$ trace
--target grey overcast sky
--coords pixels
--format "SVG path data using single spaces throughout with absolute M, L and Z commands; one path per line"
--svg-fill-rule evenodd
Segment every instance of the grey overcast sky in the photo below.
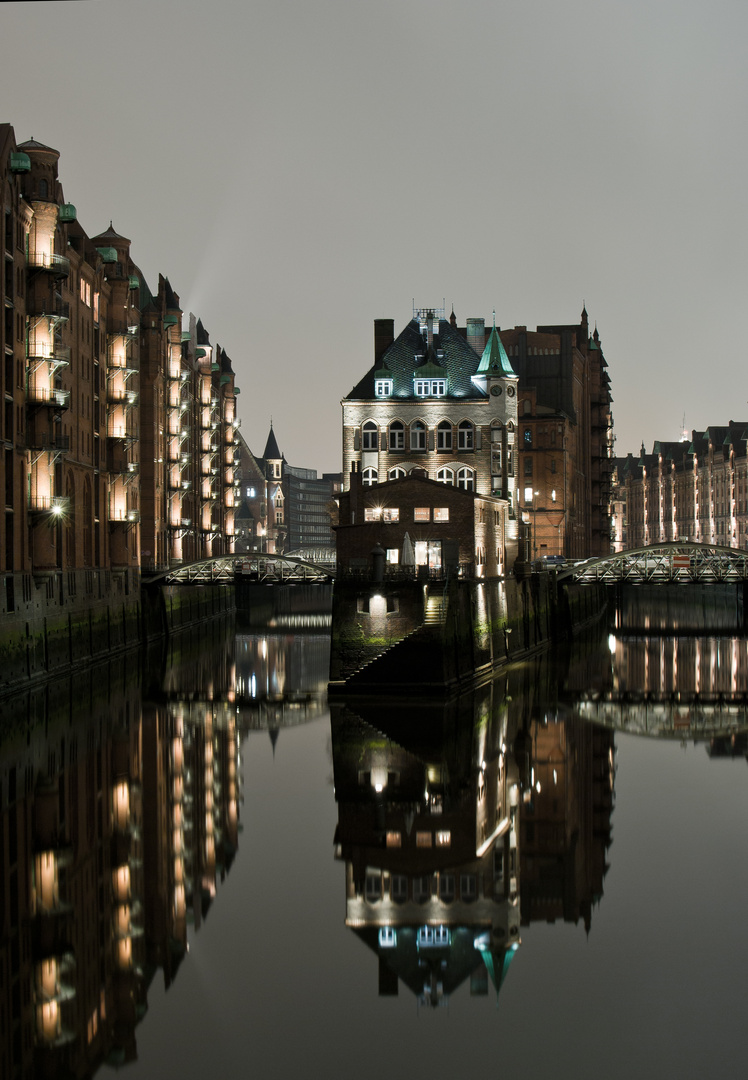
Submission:
M 261 454 L 272 414 L 279 445 L 291 463 L 327 471 L 340 469 L 340 402 L 373 361 L 373 319 L 392 316 L 399 332 L 417 305 L 453 304 L 459 320 L 496 311 L 499 326 L 577 321 L 584 301 L 599 330 L 611 373 L 618 454 L 679 436 L 684 413 L 688 429 L 748 418 L 740 341 L 748 281 L 746 232 L 748 4 L 740 0 L 379 0 L 122 0 L 118 2 L 8 3 L 0 5 L 0 120 L 12 123 L 19 142 L 31 136 L 58 149 L 63 190 L 91 236 L 110 224 L 132 240 L 132 253 L 153 288 L 161 271 L 232 358 L 242 392 L 239 411 L 246 439 Z

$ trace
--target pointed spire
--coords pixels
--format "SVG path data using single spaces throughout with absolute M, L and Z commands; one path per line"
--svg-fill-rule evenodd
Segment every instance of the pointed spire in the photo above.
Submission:
M 450 324 L 453 329 L 456 325 L 457 321 L 454 309 L 454 304 L 452 304 L 452 308 L 450 318 Z
M 267 460 L 281 460 L 282 456 L 274 433 L 271 418 L 271 424 L 269 433 L 264 452 L 262 456 Z
M 516 374 L 511 365 L 495 324 L 495 311 L 494 314 L 494 323 L 488 339 L 486 343 L 476 375 L 489 374 L 516 377 Z

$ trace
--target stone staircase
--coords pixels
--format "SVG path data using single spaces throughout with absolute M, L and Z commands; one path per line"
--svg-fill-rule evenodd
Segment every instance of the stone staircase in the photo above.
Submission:
M 363 688 L 367 686 L 389 684 L 394 686 L 412 685 L 414 689 L 420 686 L 427 686 L 433 682 L 434 662 L 438 669 L 441 665 L 442 627 L 446 621 L 447 599 L 442 593 L 428 598 L 423 624 L 367 662 L 347 678 L 346 684 L 349 689 Z
M 424 623 L 424 625 L 443 625 L 446 620 L 447 602 L 447 597 L 442 593 L 437 595 L 430 594 L 427 601 Z

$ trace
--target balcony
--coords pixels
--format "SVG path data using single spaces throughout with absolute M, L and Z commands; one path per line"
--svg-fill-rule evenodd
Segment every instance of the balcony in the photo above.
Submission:
M 51 273 L 58 277 L 68 277 L 70 270 L 70 263 L 68 258 L 61 255 L 43 252 L 29 252 L 27 255 L 27 269 L 46 271 Z
M 67 321 L 70 316 L 70 304 L 56 295 L 51 299 L 47 297 L 31 297 L 26 300 L 26 314 L 33 318 L 42 317 L 53 319 L 57 321 Z
M 56 496 L 48 494 L 42 495 L 30 493 L 29 497 L 28 508 L 31 513 L 50 513 L 55 516 L 60 517 L 64 516 L 70 509 L 70 498 L 66 496 Z
M 140 511 L 132 509 L 128 510 L 117 509 L 113 511 L 110 511 L 109 520 L 110 525 L 120 525 L 131 526 L 140 522 Z
M 28 449 L 39 451 L 49 451 L 57 453 L 64 453 L 69 451 L 70 447 L 70 436 L 45 432 L 37 434 L 31 431 L 27 436 L 26 444 Z
M 69 366 L 71 353 L 70 347 L 57 342 L 41 341 L 30 339 L 28 343 L 27 352 L 28 359 L 34 366 L 47 361 L 56 368 Z
M 45 406 L 55 409 L 68 409 L 70 406 L 70 391 L 54 388 L 34 386 L 30 386 L 27 390 L 26 398 L 27 404 L 35 406 Z
M 137 392 L 133 391 L 129 391 L 122 388 L 107 387 L 107 402 L 111 404 L 124 404 L 129 407 L 134 406 L 137 402 Z

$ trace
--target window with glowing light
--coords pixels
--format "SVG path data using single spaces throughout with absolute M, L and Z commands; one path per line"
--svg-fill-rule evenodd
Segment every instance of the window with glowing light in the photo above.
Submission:
M 433 513 L 433 518 L 434 522 L 449 522 L 449 508 L 444 507 L 442 508 L 434 508 Z
M 386 397 L 391 395 L 393 391 L 393 380 L 389 379 L 377 379 L 375 382 L 375 397 Z
M 386 835 L 386 846 L 389 848 L 400 848 L 402 845 L 402 839 L 401 832 L 397 831 L 388 831 Z
M 386 523 L 392 523 L 399 522 L 399 508 L 382 508 L 382 521 Z
M 366 507 L 364 510 L 364 520 L 367 522 L 372 522 L 380 520 L 381 516 L 381 508 L 377 507 Z
M 414 507 L 414 522 L 430 522 L 430 507 Z
M 430 831 L 416 831 L 416 846 L 419 848 L 432 848 L 432 835 Z

